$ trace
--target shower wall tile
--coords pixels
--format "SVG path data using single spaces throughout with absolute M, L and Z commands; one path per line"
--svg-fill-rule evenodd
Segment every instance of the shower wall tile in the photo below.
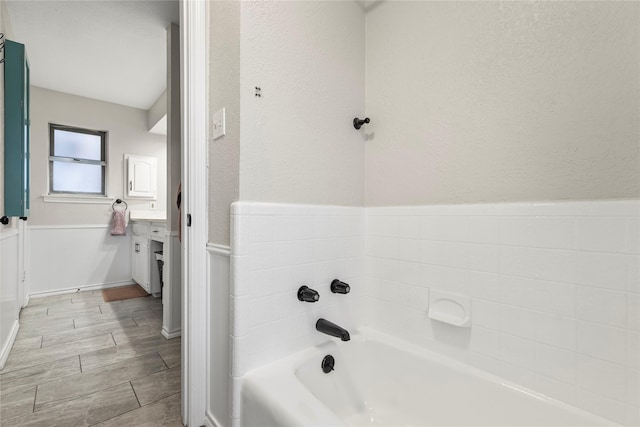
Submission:
M 301 349 L 324 341 L 327 337 L 315 331 L 315 322 L 322 316 L 350 330 L 364 323 L 362 319 L 366 310 L 353 305 L 355 301 L 363 301 L 367 295 L 364 289 L 364 210 L 360 208 L 265 203 L 237 202 L 232 205 L 231 277 L 230 302 L 231 312 L 230 339 L 232 350 L 232 376 L 238 379 L 249 371 Z M 428 295 L 423 287 L 408 287 L 410 282 L 419 283 L 419 266 L 416 262 L 413 274 L 404 274 L 406 283 L 398 286 L 398 305 L 409 301 L 416 308 L 426 308 L 426 300 L 415 306 L 417 298 Z M 297 290 L 302 284 L 318 290 L 321 299 L 316 303 L 304 303 L 297 300 Z M 352 292 L 348 295 L 333 295 L 329 289 L 330 281 L 336 277 L 351 284 Z M 402 271 L 412 271 L 404 265 Z M 384 243 L 379 248 L 388 248 Z
M 497 374 L 538 391 L 624 424 L 633 424 L 632 414 L 639 412 L 635 383 L 627 384 L 625 377 L 638 371 L 638 348 L 640 277 L 640 201 L 602 201 L 365 208 L 367 283 L 372 303 L 372 326 Z M 444 328 L 428 318 L 425 310 L 384 290 L 400 291 L 399 285 L 409 281 L 416 288 L 443 290 L 468 296 L 472 299 L 472 328 L 466 332 L 466 340 L 459 338 L 465 334 L 455 328 Z M 414 270 L 419 263 L 420 281 L 415 283 L 407 266 Z
M 318 344 L 327 339 L 313 328 L 318 317 L 325 317 L 351 330 L 366 325 L 501 376 L 508 380 L 623 424 L 632 425 L 640 410 L 638 406 L 640 258 L 640 201 L 586 201 L 582 202 L 480 204 L 475 205 L 380 207 L 363 208 L 238 202 L 232 206 L 231 308 L 232 378 L 238 383 L 246 372 L 308 346 Z M 463 329 L 442 325 L 427 316 L 430 289 L 448 291 L 472 298 L 472 328 Z M 294 294 L 302 283 L 320 291 L 320 301 L 313 304 L 299 302 Z M 329 283 L 334 278 L 342 278 L 352 284 L 352 292 L 347 296 L 330 294 Z

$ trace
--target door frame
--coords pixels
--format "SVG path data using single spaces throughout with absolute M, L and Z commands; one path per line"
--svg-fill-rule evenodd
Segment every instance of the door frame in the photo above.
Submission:
M 207 2 L 203 0 L 181 0 L 180 5 L 180 28 L 182 148 L 182 227 L 183 232 L 182 271 L 182 327 L 183 361 L 184 365 L 182 391 L 183 423 L 195 427 L 205 424 L 207 401 L 208 343 L 207 328 L 207 257 L 206 246 L 208 239 L 208 211 L 207 188 L 208 178 L 207 155 L 208 86 L 207 82 L 208 56 Z M 191 224 L 186 226 L 190 214 Z

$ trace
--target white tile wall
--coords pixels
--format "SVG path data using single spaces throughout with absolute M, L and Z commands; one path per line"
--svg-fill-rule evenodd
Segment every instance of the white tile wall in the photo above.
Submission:
M 349 329 L 366 324 L 448 355 L 628 426 L 638 422 L 640 301 L 639 245 L 640 201 L 601 201 L 597 202 L 528 203 L 477 205 L 355 208 L 238 202 L 232 207 L 232 379 L 238 387 L 245 372 L 302 348 L 326 339 L 314 329 L 315 320 L 323 316 Z M 472 297 L 472 329 L 458 329 L 430 320 L 426 315 L 430 288 L 460 293 Z M 294 297 L 300 284 L 307 284 L 321 292 L 319 304 L 303 304 Z M 351 282 L 353 292 L 347 296 L 330 294 L 329 283 L 335 277 Z M 232 405 L 232 418 L 238 418 L 239 408 Z
M 231 286 L 230 304 L 231 312 L 230 339 L 232 350 L 231 375 L 232 392 L 231 419 L 239 418 L 239 390 L 244 375 L 251 370 L 304 348 L 325 341 L 327 336 L 315 331 L 315 323 L 321 316 L 352 331 L 362 323 L 364 288 L 364 209 L 358 208 L 237 202 L 232 205 Z M 304 284 L 320 292 L 320 300 L 316 303 L 304 303 L 297 300 L 297 289 Z M 332 294 L 329 289 L 330 282 L 336 277 L 350 284 L 352 291 L 346 295 Z M 405 289 L 399 293 L 399 302 L 410 302 L 415 292 L 426 293 L 424 287 Z
M 478 366 L 557 398 L 622 423 L 632 425 L 640 412 L 638 397 L 638 345 L 640 285 L 638 258 L 640 226 L 640 203 L 636 201 L 583 202 L 366 208 L 367 287 L 373 308 L 372 322 L 373 326 Z M 473 325 L 470 332 L 440 327 L 423 316 L 429 287 L 471 296 Z M 397 295 L 402 286 L 412 286 L 412 296 L 404 300 Z M 416 267 L 420 273 L 416 282 Z

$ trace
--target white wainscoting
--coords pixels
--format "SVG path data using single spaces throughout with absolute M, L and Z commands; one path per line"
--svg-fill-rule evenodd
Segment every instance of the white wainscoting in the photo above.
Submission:
M 181 311 L 182 305 L 182 287 L 181 283 L 182 279 L 181 266 L 181 243 L 178 238 L 177 232 L 172 232 L 166 231 L 165 233 L 163 277 L 164 275 L 163 296 L 163 325 L 161 333 L 166 339 L 172 339 L 181 336 L 182 331 L 181 327 L 182 321 Z
M 82 290 L 107 288 L 132 283 L 131 262 L 131 231 L 127 230 L 127 236 L 111 236 L 109 225 L 67 225 L 63 226 L 29 226 L 30 248 L 29 253 L 31 269 L 30 274 L 30 296 L 35 297 Z
M 209 369 L 207 389 L 207 423 L 212 426 L 225 427 L 230 427 L 230 379 L 229 308 L 230 282 L 230 248 L 226 246 L 207 244 L 208 256 L 208 284 L 209 294 L 207 300 L 209 306 L 207 310 L 208 316 L 207 324 L 209 328 L 207 334 L 209 341 L 208 369 Z
M 20 304 L 19 299 L 19 283 L 20 279 L 19 270 L 19 246 L 20 234 L 16 228 L 0 233 L 0 349 L 0 369 L 2 369 L 7 359 L 18 331 L 19 325 L 18 321 L 19 317 Z

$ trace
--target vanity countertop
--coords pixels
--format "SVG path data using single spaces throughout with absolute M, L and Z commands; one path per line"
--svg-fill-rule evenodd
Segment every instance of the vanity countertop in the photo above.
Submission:
M 166 212 L 162 211 L 155 211 L 139 210 L 131 211 L 129 217 L 130 221 L 145 221 L 158 222 L 162 222 L 166 221 Z

